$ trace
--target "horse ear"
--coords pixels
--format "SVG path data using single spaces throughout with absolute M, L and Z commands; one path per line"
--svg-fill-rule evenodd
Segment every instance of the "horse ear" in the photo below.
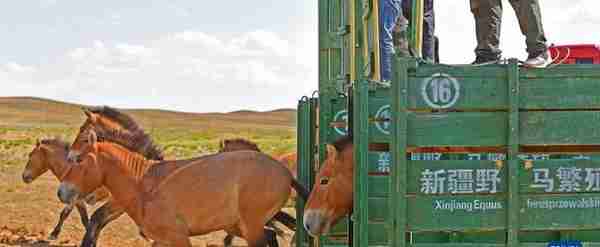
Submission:
M 96 122 L 97 116 L 87 108 L 82 108 L 82 109 L 84 113 L 87 117 L 89 119 L 93 122 Z
M 37 139 L 36 140 L 36 147 L 39 147 L 41 143 L 39 138 Z
M 337 149 L 335 148 L 336 147 L 330 144 L 328 144 L 326 145 L 327 149 L 327 157 L 330 158 L 336 158 L 338 153 Z

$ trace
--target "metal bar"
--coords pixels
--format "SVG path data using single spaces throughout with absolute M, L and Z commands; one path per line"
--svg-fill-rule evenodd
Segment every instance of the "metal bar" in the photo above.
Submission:
M 520 206 L 519 201 L 519 179 L 518 175 L 519 169 L 519 160 L 518 156 L 519 148 L 519 75 L 518 60 L 514 59 L 511 59 L 507 68 L 509 88 L 509 116 L 508 155 L 508 212 L 507 216 L 508 230 L 507 246 L 517 247 L 519 244 L 518 240 L 519 224 L 519 210 Z
M 415 57 L 422 58 L 422 47 L 423 27 L 424 5 L 424 0 L 413 0 L 412 5 L 412 11 L 410 24 L 411 36 L 410 34 L 411 40 L 411 45 L 410 47 L 414 48 Z
M 373 41 L 374 63 L 374 71 L 372 79 L 376 81 L 381 81 L 381 73 L 380 68 L 381 70 L 380 58 L 381 54 L 380 53 L 380 38 L 381 40 L 380 33 L 380 18 L 381 13 L 379 4 L 379 0 L 373 0 L 373 13 L 376 13 L 370 18 L 374 18 L 373 25 L 373 29 L 374 37 Z
M 407 142 L 407 114 L 408 64 L 409 59 L 394 57 L 393 62 L 394 74 L 393 72 L 392 95 L 392 135 L 391 156 L 392 160 L 391 173 L 391 189 L 390 212 L 392 220 L 390 238 L 391 241 L 390 246 L 406 246 L 406 230 L 407 204 L 406 199 L 407 177 L 407 166 L 408 164 L 406 156 Z
M 308 175 L 306 187 L 309 191 L 312 191 L 312 188 L 315 182 L 316 172 L 317 172 L 316 167 L 319 151 L 317 143 L 318 139 L 317 132 L 318 113 L 319 99 L 314 97 L 309 100 L 310 103 L 309 116 L 310 117 L 309 122 L 310 123 L 309 128 L 306 132 L 308 132 L 309 136 L 309 142 L 307 148 L 309 148 L 308 152 L 309 154 L 308 161 L 309 159 L 309 167 L 307 167 Z M 308 246 L 310 247 L 314 246 L 318 246 L 319 238 L 314 238 L 314 241 L 309 241 Z
M 354 207 L 353 216 L 355 220 L 354 225 L 354 246 L 368 246 L 368 230 L 368 215 L 369 211 L 368 204 L 368 143 L 369 139 L 368 104 L 368 83 L 365 81 L 360 81 L 354 88 L 354 121 L 353 129 L 354 155 Z
M 308 99 L 305 97 L 299 101 L 297 117 L 298 117 L 297 146 L 297 158 L 298 162 L 297 171 L 297 175 L 300 182 L 305 186 L 309 185 L 310 161 L 309 163 L 310 150 L 306 148 L 309 145 L 310 139 L 307 131 L 310 127 L 310 107 Z M 305 231 L 303 225 L 303 217 L 296 217 L 297 225 L 296 236 L 297 246 L 304 246 L 304 242 L 308 242 L 308 235 Z M 302 198 L 298 197 L 296 203 L 297 215 L 302 216 L 305 202 Z

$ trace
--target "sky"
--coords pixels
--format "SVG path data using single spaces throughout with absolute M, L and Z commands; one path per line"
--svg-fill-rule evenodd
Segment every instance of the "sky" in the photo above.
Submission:
M 264 111 L 281 108 L 294 108 L 302 95 L 310 95 L 318 87 L 317 46 L 317 0 L 286 0 L 223 1 L 191 0 L 114 0 L 92 1 L 68 0 L 19 0 L 3 6 L 0 11 L 0 96 L 34 96 L 90 105 L 108 105 L 127 108 L 155 108 L 193 112 L 225 112 L 243 109 Z M 576 43 L 600 43 L 600 11 L 600 0 L 541 0 L 542 16 L 549 43 L 563 44 Z M 475 46 L 474 21 L 469 9 L 469 0 L 435 0 L 436 34 L 440 39 L 441 62 L 455 64 L 470 63 L 474 58 L 473 50 Z M 515 15 L 507 0 L 502 0 L 505 6 L 501 45 L 504 57 L 526 58 L 524 38 L 519 31 Z

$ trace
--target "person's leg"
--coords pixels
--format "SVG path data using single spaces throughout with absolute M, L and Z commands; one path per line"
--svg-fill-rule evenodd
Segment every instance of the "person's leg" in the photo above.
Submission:
M 397 56 L 406 57 L 410 56 L 409 46 L 409 42 L 408 38 L 409 36 L 409 32 L 408 27 L 409 29 L 410 10 L 408 10 L 412 4 L 412 0 L 403 0 L 401 3 L 401 7 L 399 15 L 394 30 L 394 41 L 395 51 Z
M 433 0 L 425 0 L 424 14 L 423 27 L 423 39 L 422 50 L 423 58 L 433 63 L 435 59 L 435 18 L 434 11 Z
M 544 32 L 540 8 L 538 0 L 509 0 L 518 18 L 521 31 L 526 37 L 527 51 L 529 55 L 526 64 L 535 67 L 545 67 L 549 61 L 547 50 L 546 38 Z
M 501 0 L 471 0 L 471 10 L 474 16 L 476 29 L 477 45 L 475 52 L 477 57 L 474 63 L 476 64 L 494 61 L 499 59 L 501 55 L 501 51 L 499 48 L 499 44 L 501 27 L 502 7 Z
M 380 50 L 381 78 L 383 81 L 387 81 L 391 80 L 392 71 L 392 67 L 391 63 L 394 52 L 393 33 L 394 28 L 400 11 L 400 0 L 380 0 Z

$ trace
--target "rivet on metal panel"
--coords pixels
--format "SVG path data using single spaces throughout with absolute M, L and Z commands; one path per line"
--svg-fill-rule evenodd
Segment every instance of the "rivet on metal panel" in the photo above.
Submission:
M 501 160 L 496 160 L 495 163 L 497 169 L 500 170 L 503 168 L 504 162 Z
M 527 170 L 529 170 L 533 168 L 533 161 L 531 160 L 525 160 L 524 163 L 524 168 Z
M 404 94 L 408 91 L 406 89 L 402 89 L 402 93 Z

